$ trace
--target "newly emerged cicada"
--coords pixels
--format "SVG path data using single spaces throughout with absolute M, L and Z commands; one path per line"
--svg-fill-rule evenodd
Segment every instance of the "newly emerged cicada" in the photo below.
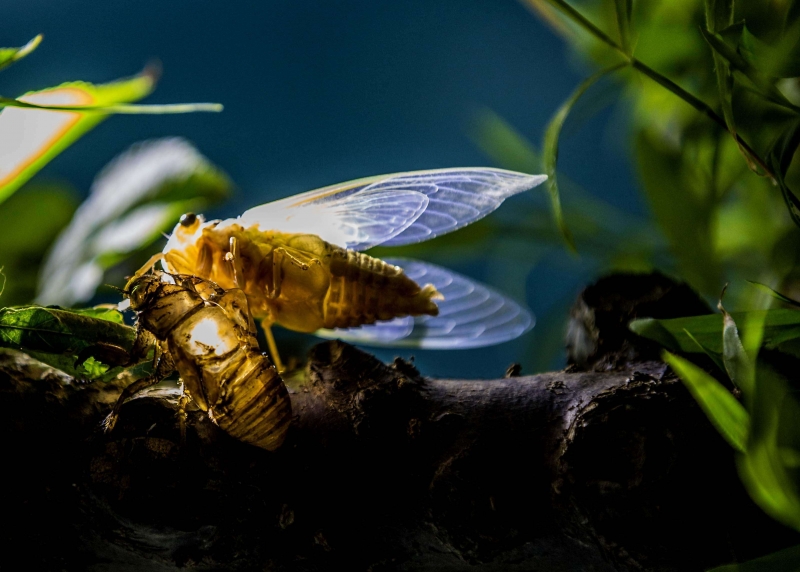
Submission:
M 179 413 L 182 429 L 185 418 L 184 408 L 191 398 L 221 428 L 239 440 L 270 450 L 276 450 L 284 440 L 291 417 L 291 405 L 286 387 L 270 359 L 260 351 L 256 338 L 255 326 L 243 290 L 236 288 L 224 290 L 213 283 L 194 276 L 169 274 L 158 271 L 133 278 L 123 290 L 138 318 L 137 328 L 157 338 L 154 374 L 136 381 L 125 389 L 104 424 L 107 431 L 113 428 L 122 405 L 128 398 L 177 370 L 183 384 Z
M 440 267 L 417 261 L 381 260 L 360 252 L 376 245 L 397 246 L 424 241 L 466 226 L 495 210 L 506 198 L 541 184 L 547 177 L 489 168 L 459 168 L 383 175 L 331 186 L 255 207 L 235 219 L 206 221 L 200 215 L 184 214 L 161 254 L 155 256 L 139 273 L 147 271 L 159 258 L 166 272 L 197 275 L 229 289 L 238 281 L 246 293 L 253 316 L 261 319 L 275 361 L 282 370 L 270 328 L 275 323 L 289 329 L 370 344 L 427 348 L 461 348 L 485 346 L 513 339 L 528 330 L 534 322 L 531 314 L 500 293 Z

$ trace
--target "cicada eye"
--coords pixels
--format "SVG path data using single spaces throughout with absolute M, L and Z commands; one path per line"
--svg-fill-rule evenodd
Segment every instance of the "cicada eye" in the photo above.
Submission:
M 194 213 L 186 213 L 181 216 L 179 220 L 180 224 L 185 227 L 189 227 L 193 225 L 197 220 L 197 215 Z

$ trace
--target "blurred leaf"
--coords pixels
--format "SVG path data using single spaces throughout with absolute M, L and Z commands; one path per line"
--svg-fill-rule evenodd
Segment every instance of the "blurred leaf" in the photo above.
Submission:
M 767 77 L 786 78 L 800 77 L 800 21 L 796 20 L 792 22 L 773 38 L 771 42 L 764 41 L 751 32 L 755 19 L 745 17 L 746 26 L 742 32 L 740 51 L 749 63 Z
M 183 212 L 203 210 L 209 203 L 219 200 L 228 194 L 231 183 L 225 174 L 213 165 L 190 144 L 182 139 L 169 138 L 137 144 L 111 162 L 96 178 L 89 196 L 76 212 L 71 222 L 55 243 L 42 269 L 37 299 L 39 303 L 69 305 L 90 299 L 102 279 L 105 271 L 131 253 L 146 247 L 159 238 L 162 232 L 171 228 Z
M 749 416 L 743 405 L 720 383 L 701 369 L 690 362 L 677 356 L 664 351 L 663 358 L 679 376 L 712 423 L 731 446 L 740 451 L 745 451 L 749 427 Z
M 719 314 L 708 315 L 664 320 L 645 318 L 632 321 L 629 326 L 634 333 L 656 341 L 671 351 L 685 353 L 695 353 L 699 351 L 696 342 L 686 335 L 687 330 L 703 346 L 713 352 L 723 354 L 723 343 L 721 333 L 723 329 L 723 316 Z M 748 330 L 752 324 L 757 323 L 753 318 L 763 319 L 763 343 L 765 347 L 783 349 L 777 347 L 787 342 L 800 338 L 800 311 L 785 309 L 734 312 L 731 317 L 738 323 L 743 325 L 743 338 L 747 338 Z
M 794 546 L 744 563 L 724 565 L 708 571 L 709 572 L 795 572 L 800 569 L 800 546 Z
M 18 48 L 0 48 L 0 70 L 25 57 L 38 47 L 42 40 L 43 36 L 39 34 L 23 46 Z
M 737 52 L 735 47 L 730 46 L 720 35 L 701 29 L 702 34 L 712 49 L 737 71 L 746 76 L 759 90 L 767 99 L 796 113 L 800 112 L 800 108 L 789 102 L 768 77 L 764 76 L 760 71 L 749 63 Z
M 501 117 L 490 110 L 482 110 L 475 118 L 471 130 L 472 139 L 493 161 L 507 169 L 527 173 L 533 173 L 541 171 L 541 158 L 535 148 L 529 142 Z
M 649 134 L 641 133 L 636 139 L 636 151 L 644 190 L 649 200 L 654 217 L 669 242 L 682 274 L 695 288 L 705 293 L 719 292 L 722 280 L 720 265 L 712 241 L 712 227 L 714 219 L 715 196 L 708 172 L 697 172 L 698 165 L 693 162 L 684 162 L 686 154 L 693 148 L 674 149 L 662 144 Z M 713 156 L 712 141 L 694 140 L 696 152 Z
M 0 308 L 0 346 L 23 351 L 75 377 L 93 379 L 92 372 L 102 379 L 110 379 L 122 371 L 122 367 L 106 368 L 102 373 L 97 365 L 90 363 L 92 373 L 81 364 L 91 357 L 98 361 L 105 360 L 117 363 L 104 364 L 120 366 L 128 359 L 134 347 L 137 332 L 134 328 L 105 319 L 99 319 L 83 313 L 54 308 L 47 308 L 38 306 Z M 109 356 L 117 356 L 117 360 L 109 360 Z
M 716 32 L 726 28 L 732 25 L 734 20 L 734 4 L 733 0 L 705 0 L 705 5 L 706 27 L 712 32 Z
M 603 77 L 626 66 L 628 64 L 622 63 L 596 73 L 583 82 L 559 108 L 551 119 L 545 132 L 543 143 L 543 154 L 542 159 L 548 179 L 546 183 L 550 196 L 553 213 L 556 223 L 570 251 L 577 252 L 573 237 L 564 220 L 557 179 L 556 167 L 560 133 L 568 114 L 580 97 L 597 81 Z
M 796 442 L 800 436 L 800 407 L 787 385 L 787 380 L 762 364 L 758 369 L 756 390 L 751 409 L 751 433 L 746 455 L 741 456 L 739 460 L 740 475 L 753 500 L 772 517 L 800 531 L 800 499 L 796 469 L 786 466 L 783 451 L 787 448 L 796 449 L 800 443 Z
M 40 265 L 47 250 L 61 231 L 68 223 L 78 204 L 71 189 L 55 186 L 29 185 L 21 191 L 13 195 L 0 206 L 0 265 L 5 267 L 8 278 L 6 291 L 2 299 L 3 306 L 29 303 L 35 295 Z

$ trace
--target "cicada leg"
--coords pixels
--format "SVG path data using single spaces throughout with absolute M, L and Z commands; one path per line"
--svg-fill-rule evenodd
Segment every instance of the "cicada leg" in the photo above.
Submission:
M 129 385 L 123 390 L 109 415 L 103 420 L 102 425 L 105 432 L 111 431 L 114 427 L 117 421 L 122 405 L 137 393 L 159 382 L 167 376 L 173 371 L 173 366 L 170 359 L 168 359 L 160 345 L 156 345 L 154 360 L 154 373 L 150 376 L 137 380 Z
M 233 278 L 235 287 L 244 291 L 245 289 L 244 276 L 241 263 L 241 258 L 239 253 L 238 244 L 236 237 L 230 237 L 229 244 L 230 251 L 225 255 L 225 259 L 230 262 L 233 270 Z
M 268 346 L 269 352 L 272 358 L 272 360 L 279 374 L 281 374 L 286 370 L 280 358 L 274 336 L 271 329 L 273 323 L 269 318 L 265 318 L 261 323 L 262 328 L 264 331 Z
M 154 267 L 156 263 L 163 259 L 164 256 L 163 253 L 157 253 L 150 258 L 133 276 L 130 281 L 131 282 L 139 278 L 148 272 Z
M 225 257 L 232 265 L 235 286 L 244 292 L 245 288 L 244 279 L 239 252 L 237 238 L 231 237 L 229 242 L 230 250 Z M 261 323 L 264 330 L 268 345 L 270 355 L 275 366 L 279 373 L 283 373 L 284 369 L 271 328 L 273 322 L 269 318 L 265 318 Z M 280 288 L 280 270 L 278 266 L 276 271 L 273 272 L 273 291 L 270 297 L 276 298 L 279 294 Z M 279 248 L 275 250 L 276 254 L 285 249 Z M 275 268 L 275 262 L 273 264 Z
M 318 259 L 296 250 L 283 247 L 276 247 L 273 252 L 273 279 L 272 292 L 269 293 L 269 297 L 274 300 L 280 296 L 284 272 L 284 262 L 288 262 L 294 266 L 304 271 L 309 270 L 311 264 L 321 265 L 321 261 Z

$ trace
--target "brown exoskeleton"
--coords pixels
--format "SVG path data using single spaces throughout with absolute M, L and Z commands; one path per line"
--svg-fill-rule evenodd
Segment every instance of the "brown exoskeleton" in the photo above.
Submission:
M 238 439 L 271 451 L 277 449 L 285 438 L 291 417 L 291 405 L 286 387 L 270 359 L 260 351 L 255 335 L 255 327 L 244 292 L 237 288 L 223 290 L 212 282 L 190 275 L 174 275 L 158 271 L 134 277 L 127 285 L 123 293 L 130 299 L 130 306 L 138 315 L 138 328 L 153 335 L 157 340 L 154 374 L 128 385 L 104 423 L 107 431 L 113 428 L 123 402 L 139 391 L 158 382 L 175 370 L 179 373 L 184 389 L 180 402 L 179 414 L 183 431 L 185 416 L 184 408 L 191 398 L 221 428 Z

